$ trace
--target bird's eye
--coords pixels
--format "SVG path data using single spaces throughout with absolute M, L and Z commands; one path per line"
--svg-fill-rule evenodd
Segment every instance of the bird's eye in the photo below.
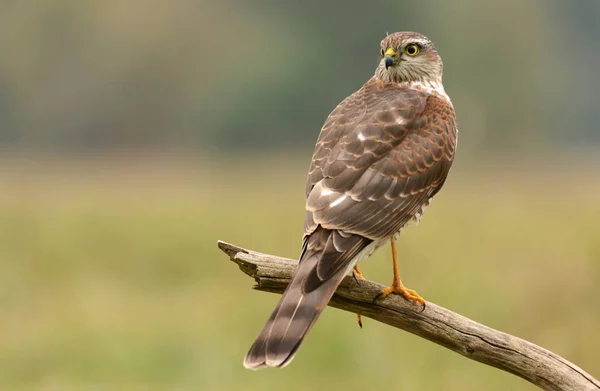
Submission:
M 410 56 L 413 57 L 419 54 L 420 50 L 419 46 L 416 44 L 409 44 L 405 49 L 405 53 Z
M 380 54 L 383 58 L 385 54 L 384 49 L 382 49 L 380 50 Z

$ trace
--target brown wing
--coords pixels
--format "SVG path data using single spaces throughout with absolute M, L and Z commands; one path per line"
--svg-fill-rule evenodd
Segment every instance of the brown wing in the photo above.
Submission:
M 441 97 L 410 89 L 401 88 L 394 84 L 371 80 L 363 88 L 343 102 L 332 114 L 326 123 L 318 140 L 308 178 L 305 226 L 305 236 L 309 236 L 319 227 L 374 239 L 385 239 L 394 234 L 407 223 L 430 198 L 440 189 L 446 178 L 454 157 L 457 133 L 454 112 L 450 103 Z M 324 281 L 346 264 L 345 259 L 339 258 L 333 261 L 319 262 L 316 269 L 320 281 Z

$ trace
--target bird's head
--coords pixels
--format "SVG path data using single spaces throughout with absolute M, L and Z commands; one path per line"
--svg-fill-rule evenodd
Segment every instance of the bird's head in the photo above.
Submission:
M 386 36 L 381 42 L 380 53 L 381 59 L 375 73 L 378 78 L 385 81 L 402 82 L 410 82 L 417 81 L 422 82 L 441 83 L 443 67 L 441 58 L 438 54 L 436 48 L 430 40 L 421 34 L 413 32 L 398 32 Z

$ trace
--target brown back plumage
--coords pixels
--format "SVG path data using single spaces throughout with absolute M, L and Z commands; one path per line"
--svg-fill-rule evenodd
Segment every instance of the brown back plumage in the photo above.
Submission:
M 326 120 L 316 145 L 308 175 L 304 241 L 297 271 L 274 311 L 247 354 L 243 365 L 253 369 L 269 366 L 283 366 L 290 362 L 303 339 L 310 330 L 343 278 L 360 258 L 370 255 L 377 245 L 397 233 L 440 189 L 446 178 L 454 157 L 457 135 L 456 122 L 453 107 L 440 84 L 417 81 L 400 82 L 382 80 L 377 74 L 358 91 L 341 102 Z M 397 40 L 399 45 L 404 45 L 410 37 L 391 35 L 384 42 Z M 422 43 L 425 38 L 417 34 Z

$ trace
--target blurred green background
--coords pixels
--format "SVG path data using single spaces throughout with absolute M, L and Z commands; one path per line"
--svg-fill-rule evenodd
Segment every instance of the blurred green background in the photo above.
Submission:
M 597 124 L 600 57 L 600 1 L 510 0 L 495 2 L 430 0 L 426 2 L 208 1 L 107 0 L 102 1 L 0 1 L 0 347 L 0 390 L 368 390 L 378 388 L 405 390 L 535 390 L 523 380 L 465 359 L 434 344 L 367 319 L 361 331 L 352 314 L 327 309 L 290 366 L 282 370 L 246 371 L 240 362 L 277 301 L 277 296 L 251 291 L 252 282 L 216 248 L 217 238 L 264 252 L 295 258 L 302 236 L 305 173 L 320 126 L 335 105 L 371 77 L 378 60 L 379 42 L 387 31 L 416 30 L 434 40 L 445 63 L 445 85 L 457 110 L 461 132 L 458 157 L 448 182 L 419 227 L 405 230 L 399 243 L 403 280 L 427 299 L 490 326 L 538 343 L 600 377 L 600 133 Z M 360 267 L 368 278 L 384 283 L 392 281 L 389 252 L 386 248 Z

